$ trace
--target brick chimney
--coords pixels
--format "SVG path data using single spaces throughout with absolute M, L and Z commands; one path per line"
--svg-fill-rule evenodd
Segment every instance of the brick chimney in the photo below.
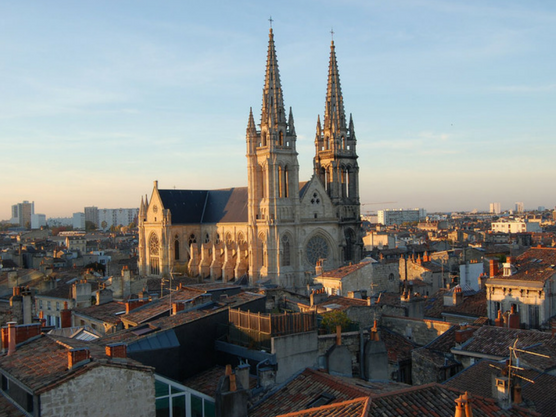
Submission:
M 72 369 L 73 367 L 78 365 L 90 359 L 90 351 L 86 348 L 81 348 L 77 349 L 70 349 L 68 352 L 68 369 Z
M 185 308 L 185 304 L 182 302 L 173 302 L 172 305 L 172 314 L 174 315 L 181 311 L 183 311 Z
M 105 351 L 107 356 L 111 358 L 118 358 L 123 359 L 127 358 L 127 347 L 125 344 L 121 343 L 113 343 L 115 344 L 110 344 L 105 347 Z
M 520 329 L 521 325 L 520 324 L 520 317 L 519 313 L 515 310 L 515 305 L 511 305 L 511 310 L 508 317 L 509 328 L 516 329 Z
M 337 325 L 336 328 L 336 344 L 337 346 L 341 346 L 342 342 L 342 338 L 341 333 L 342 335 L 342 330 L 341 325 Z
M 459 330 L 456 330 L 455 335 L 455 340 L 456 344 L 460 345 L 464 343 L 472 337 L 474 333 L 475 329 L 471 327 L 466 327 L 468 328 L 463 328 Z
M 141 299 L 143 300 L 136 299 L 132 299 L 134 300 L 130 300 L 125 303 L 126 307 L 126 314 L 137 308 L 142 306 L 143 305 L 148 303 L 150 301 L 147 299 Z
M 7 355 L 12 355 L 16 350 L 16 322 L 8 322 L 8 351 Z
M 67 328 L 72 327 L 72 315 L 71 310 L 68 309 L 68 303 L 64 301 L 64 306 L 63 310 L 60 311 L 61 321 L 61 328 Z
M 453 305 L 456 306 L 457 306 L 463 303 L 464 298 L 463 297 L 463 292 L 461 287 L 459 286 L 458 286 L 454 288 L 453 295 Z
M 492 259 L 491 258 L 489 262 L 490 270 L 490 276 L 491 278 L 497 275 L 498 275 L 499 271 L 498 270 L 498 263 L 496 260 Z

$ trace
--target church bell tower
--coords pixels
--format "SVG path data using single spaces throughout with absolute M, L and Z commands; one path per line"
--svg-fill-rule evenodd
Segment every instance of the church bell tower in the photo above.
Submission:
M 291 107 L 287 118 L 285 110 L 272 28 L 270 28 L 265 77 L 263 93 L 260 129 L 255 125 L 252 110 L 250 111 L 246 135 L 248 168 L 248 216 L 250 240 L 254 243 L 250 259 L 250 271 L 251 279 L 269 278 L 274 279 L 280 275 L 280 238 L 279 231 L 280 225 L 298 222 L 298 210 L 294 209 L 299 205 L 299 170 L 296 147 L 296 135 Z
M 356 142 L 353 120 L 350 114 L 349 124 L 346 120 L 334 42 L 332 39 L 330 50 L 330 55 L 324 119 L 322 124 L 319 116 L 317 122 L 315 141 L 314 174 L 320 179 L 337 211 L 336 214 L 344 233 L 343 250 L 343 261 L 348 262 L 357 262 L 361 259 L 362 247 L 362 237 L 360 217 L 359 176 L 359 167 L 357 161 Z

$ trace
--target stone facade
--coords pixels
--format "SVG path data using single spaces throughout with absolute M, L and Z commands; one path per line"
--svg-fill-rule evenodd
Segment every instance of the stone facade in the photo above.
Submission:
M 433 320 L 398 317 L 383 315 L 382 318 L 382 325 L 395 332 L 405 336 L 410 340 L 419 345 L 423 346 L 429 343 L 445 332 L 450 329 L 453 324 L 448 322 Z
M 99 366 L 83 374 L 71 379 L 56 387 L 40 395 L 40 413 L 41 417 L 70 416 L 116 416 L 128 415 L 149 417 L 155 415 L 155 404 L 154 373 L 139 371 L 117 367 L 109 367 Z
M 355 133 L 352 119 L 346 120 L 333 41 L 331 47 L 329 71 L 325 111 L 323 123 L 318 119 L 315 141 L 314 174 L 308 182 L 300 184 L 296 145 L 297 138 L 292 111 L 286 116 L 272 29 L 270 30 L 261 120 L 259 129 L 250 110 L 246 135 L 248 182 L 247 188 L 230 189 L 226 207 L 219 215 L 205 216 L 212 208 L 204 206 L 212 194 L 216 202 L 217 191 L 207 191 L 206 200 L 199 199 L 195 204 L 190 197 L 196 191 L 186 190 L 159 190 L 156 181 L 150 201 L 142 200 L 139 215 L 139 270 L 142 275 L 163 276 L 180 269 L 193 276 L 226 281 L 248 275 L 251 283 L 266 279 L 287 288 L 300 288 L 305 286 L 315 274 L 315 266 L 320 263 L 327 269 L 334 269 L 345 263 L 360 261 L 363 247 L 360 215 L 359 182 Z M 182 211 L 199 210 L 198 221 L 180 221 Z M 225 190 L 219 190 L 221 199 Z

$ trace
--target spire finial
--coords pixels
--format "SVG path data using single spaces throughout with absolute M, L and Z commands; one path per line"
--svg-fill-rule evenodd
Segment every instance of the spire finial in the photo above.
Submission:
M 270 29 L 272 29 L 272 25 L 273 21 L 272 17 L 270 16 L 268 20 L 269 20 L 270 24 Z
M 333 27 L 331 27 L 331 32 L 330 30 L 331 36 L 332 44 L 334 40 L 334 34 Z

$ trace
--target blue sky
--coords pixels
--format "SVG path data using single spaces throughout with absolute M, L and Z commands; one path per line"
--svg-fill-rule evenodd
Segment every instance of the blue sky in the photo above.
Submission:
M 292 106 L 296 125 L 301 181 L 311 178 L 316 118 L 323 113 L 331 33 L 333 29 L 346 112 L 353 114 L 358 142 L 361 200 L 364 212 L 384 208 L 425 207 L 428 211 L 487 210 L 489 202 L 500 202 L 503 208 L 513 208 L 515 201 L 523 201 L 526 208 L 555 207 L 556 105 L 556 4 L 552 1 L 427 0 L 281 1 L 61 1 L 0 2 L 0 127 L 1 171 L 0 219 L 9 219 L 11 205 L 24 200 L 35 200 L 35 211 L 49 217 L 70 215 L 92 204 L 102 208 L 137 207 L 142 195 L 151 193 L 153 180 L 158 180 L 160 188 L 220 188 L 246 185 L 245 132 L 250 106 L 257 118 L 260 113 L 270 14 L 272 18 L 286 108 Z

